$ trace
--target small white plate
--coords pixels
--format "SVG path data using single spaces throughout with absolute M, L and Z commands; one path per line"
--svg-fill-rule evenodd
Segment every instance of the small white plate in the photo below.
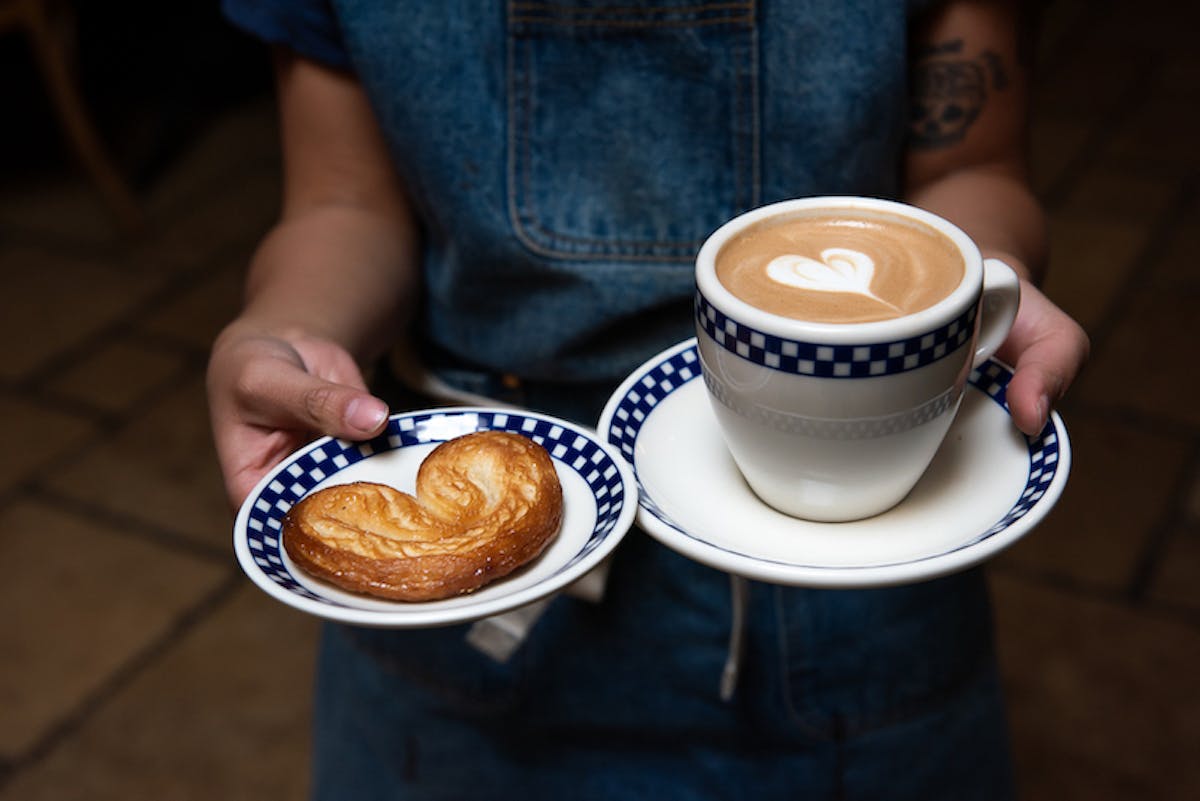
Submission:
M 560 590 L 594 568 L 614 549 L 633 523 L 637 509 L 634 473 L 615 450 L 598 439 L 594 432 L 556 418 L 532 412 L 473 407 L 456 407 L 393 414 L 384 433 L 371 441 L 357 443 L 324 437 L 293 453 L 264 478 L 245 500 L 235 521 L 233 546 L 242 569 L 259 588 L 285 604 L 325 619 L 365 626 L 400 628 L 439 626 L 471 621 L 520 607 Z M 503 430 L 525 435 L 544 446 L 553 458 L 564 492 L 564 516 L 559 535 L 533 563 L 471 594 L 434 602 L 410 603 L 390 601 L 344 591 L 303 572 L 291 562 L 280 542 L 281 522 L 287 511 L 307 493 L 328 486 L 356 481 L 380 482 L 412 494 L 418 465 L 438 443 L 477 430 Z
M 961 570 L 988 559 L 1032 530 L 1056 503 L 1068 478 L 1071 447 L 1061 418 L 1055 413 L 1039 436 L 1028 438 L 1013 426 L 1004 398 L 1011 369 L 993 360 L 973 372 L 958 415 L 928 471 L 906 499 L 887 513 L 865 520 L 835 524 L 811 522 L 789 517 L 763 504 L 744 481 L 725 446 L 703 383 L 695 342 L 691 338 L 647 361 L 621 385 L 607 403 L 597 430 L 634 466 L 640 493 L 639 525 L 662 543 L 699 562 L 740 576 L 786 585 L 834 588 L 869 587 L 914 582 Z

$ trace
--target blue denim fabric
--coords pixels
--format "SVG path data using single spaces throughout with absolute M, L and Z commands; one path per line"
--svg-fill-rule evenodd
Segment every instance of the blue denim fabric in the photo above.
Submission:
M 328 0 L 221 0 L 222 13 L 236 26 L 253 34 L 266 43 L 283 46 L 328 66 L 344 70 L 351 69 L 349 57 L 342 43 L 337 23 Z
M 559 0 L 502 4 L 452 0 L 430 3 L 333 0 L 350 59 L 373 100 L 403 177 L 426 226 L 426 302 L 422 333 L 440 347 L 497 371 L 543 380 L 618 379 L 654 353 L 690 334 L 691 259 L 707 234 L 740 211 L 773 200 L 823 192 L 894 196 L 906 114 L 906 5 L 892 0 L 745 2 Z
M 440 375 L 463 389 L 495 395 L 503 372 L 524 378 L 513 401 L 590 424 L 615 383 L 644 359 L 691 334 L 692 257 L 703 237 L 731 216 L 757 204 L 808 194 L 896 194 L 906 115 L 905 50 L 910 8 L 893 0 L 793 0 L 709 3 L 704 0 L 517 0 L 501 3 L 335 0 L 323 26 L 306 16 L 302 28 L 326 32 L 319 45 L 292 43 L 324 51 L 330 31 L 340 31 L 345 57 L 368 91 L 424 226 L 426 295 L 420 334 L 448 361 Z M 509 664 L 496 664 L 464 643 L 462 627 L 405 633 L 328 626 L 323 639 L 316 704 L 315 796 L 320 799 L 873 799 L 1010 799 L 1003 701 L 996 676 L 985 582 L 979 570 L 921 584 L 868 591 L 814 591 L 753 584 L 744 671 L 732 702 L 717 696 L 731 623 L 728 577 L 671 553 L 635 530 L 618 550 L 606 599 L 599 605 L 558 597 Z M 228 6 L 255 6 L 242 22 L 287 15 L 293 3 L 227 0 Z M 261 23 L 262 36 L 284 36 L 289 25 Z
M 635 528 L 617 550 L 602 604 L 557 596 L 509 662 L 499 664 L 467 644 L 467 626 L 401 632 L 328 625 L 323 631 L 316 697 L 314 797 L 317 801 L 396 799 L 637 800 L 746 799 L 1011 801 L 1014 797 L 1004 700 L 997 673 L 987 584 L 981 569 L 918 584 L 861 591 L 807 590 L 751 582 L 743 668 L 732 701 L 722 702 L 718 689 L 728 652 L 732 607 L 728 576 L 671 552 Z M 565 416 L 599 401 L 565 389 L 540 396 L 544 411 Z M 380 387 L 397 406 L 428 406 L 428 401 L 386 385 Z M 486 391 L 486 383 L 465 383 L 464 389 Z
M 691 259 L 706 235 L 740 211 L 771 201 L 812 194 L 895 195 L 907 113 L 906 37 L 910 15 L 926 2 L 886 0 L 735 0 L 725 3 L 690 0 L 539 0 L 535 2 L 324 0 L 222 0 L 229 19 L 271 41 L 356 73 L 371 96 L 402 177 L 418 209 L 425 233 L 425 315 L 419 333 L 443 349 L 497 371 L 543 380 L 617 380 L 658 350 L 690 334 Z
M 323 639 L 317 709 L 315 793 L 318 799 L 613 799 L 862 799 L 871 801 L 1011 799 L 1003 710 L 990 648 L 984 585 L 977 571 L 909 587 L 858 592 L 808 591 L 752 584 L 745 669 L 732 701 L 719 701 L 717 687 L 726 653 L 730 607 L 727 577 L 664 549 L 635 531 L 617 553 L 607 602 L 597 605 L 567 597 L 557 598 L 510 663 L 497 664 L 465 644 L 463 627 L 403 633 L 329 626 Z

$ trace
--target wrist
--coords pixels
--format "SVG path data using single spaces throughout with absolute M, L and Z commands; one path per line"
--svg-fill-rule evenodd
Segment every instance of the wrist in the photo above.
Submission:
M 266 339 L 284 342 L 293 345 L 316 341 L 334 344 L 351 355 L 361 366 L 378 355 L 372 343 L 378 338 L 371 333 L 354 326 L 336 324 L 319 307 L 304 309 L 295 304 L 276 304 L 260 299 L 252 299 L 236 319 L 229 324 L 218 337 L 218 342 L 225 340 Z

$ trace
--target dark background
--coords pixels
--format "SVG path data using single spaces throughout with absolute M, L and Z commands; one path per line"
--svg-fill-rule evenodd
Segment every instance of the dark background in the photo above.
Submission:
M 317 624 L 266 597 L 241 576 L 230 550 L 231 519 L 210 445 L 202 375 L 212 337 L 238 310 L 244 266 L 278 210 L 278 149 L 265 52 L 223 24 L 214 3 L 91 2 L 76 4 L 79 90 L 144 219 L 137 232 L 122 229 L 66 145 L 23 36 L 0 32 L 0 525 L 0 799 L 303 799 L 307 780 L 309 693 Z M 1076 457 L 1066 493 L 1045 524 L 990 564 L 1001 665 L 1008 691 L 1018 774 L 1028 801 L 1189 800 L 1200 798 L 1200 375 L 1195 366 L 1200 299 L 1200 64 L 1198 4 L 1167 0 L 1058 0 L 1045 5 L 1031 143 L 1034 185 L 1051 215 L 1052 263 L 1045 290 L 1089 331 L 1093 358 L 1061 408 Z

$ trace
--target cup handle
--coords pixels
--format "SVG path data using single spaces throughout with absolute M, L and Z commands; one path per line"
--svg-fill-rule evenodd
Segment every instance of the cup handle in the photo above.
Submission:
M 977 339 L 973 366 L 977 367 L 989 358 L 1001 345 L 1009 334 L 1017 313 L 1020 297 L 1019 279 L 1015 271 L 1000 259 L 988 258 L 983 261 L 984 274 L 980 329 Z

